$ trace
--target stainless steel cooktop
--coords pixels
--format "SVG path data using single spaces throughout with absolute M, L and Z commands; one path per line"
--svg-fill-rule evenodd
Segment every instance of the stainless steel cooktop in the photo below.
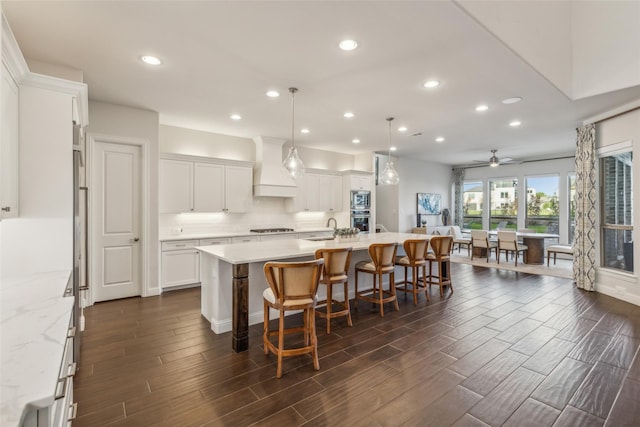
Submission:
M 248 230 L 251 232 L 260 233 L 277 233 L 288 232 L 292 232 L 295 230 L 291 228 L 262 228 L 260 229 L 252 229 Z

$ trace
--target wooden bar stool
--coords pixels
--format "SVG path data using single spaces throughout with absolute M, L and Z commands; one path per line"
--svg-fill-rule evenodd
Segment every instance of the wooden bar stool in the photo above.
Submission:
M 311 353 L 313 359 L 314 369 L 319 370 L 319 363 L 317 351 L 317 338 L 315 328 L 315 315 L 316 295 L 322 268 L 324 262 L 323 258 L 304 262 L 267 262 L 264 266 L 264 275 L 270 287 L 263 292 L 264 306 L 264 324 L 263 337 L 264 351 L 267 356 L 270 351 L 277 355 L 277 379 L 282 377 L 282 357 Z M 284 329 L 285 312 L 291 310 L 303 310 L 303 326 Z M 303 347 L 284 349 L 284 335 L 295 332 L 302 332 L 304 336 L 304 343 Z M 279 325 L 278 330 L 269 331 L 269 307 L 279 311 Z M 277 347 L 269 340 L 272 335 L 278 335 L 278 342 Z
M 395 265 L 404 267 L 404 280 L 395 284 L 405 286 L 396 286 L 396 290 L 404 292 L 413 292 L 414 305 L 417 305 L 418 299 L 418 289 L 426 289 L 426 284 L 418 279 L 418 274 L 420 267 L 422 267 L 423 277 L 426 276 L 426 257 L 429 244 L 429 240 L 425 239 L 409 239 L 404 241 L 403 246 L 406 256 L 402 257 L 396 257 Z M 411 268 L 412 274 L 412 281 L 408 282 L 408 269 Z M 429 293 L 425 292 L 427 303 L 429 300 Z M 411 285 L 411 289 L 406 288 L 408 284 Z
M 444 296 L 443 287 L 448 285 L 452 294 L 453 292 L 453 288 L 451 279 L 450 258 L 450 254 L 453 243 L 453 238 L 450 236 L 435 236 L 430 239 L 430 245 L 433 251 L 432 253 L 428 253 L 426 259 L 429 264 L 429 274 L 426 278 L 425 283 L 429 285 L 436 284 L 440 287 L 440 297 Z M 438 269 L 438 275 L 434 275 L 432 271 L 433 263 L 437 263 Z
M 380 309 L 380 316 L 384 318 L 384 303 L 389 302 L 394 302 L 396 311 L 399 311 L 399 308 L 395 291 L 394 278 L 395 261 L 397 246 L 395 243 L 374 243 L 369 246 L 368 251 L 371 258 L 371 262 L 363 261 L 356 264 L 355 273 L 355 307 L 357 310 L 358 298 L 379 305 Z M 363 291 L 358 291 L 358 272 L 373 274 L 373 288 Z M 383 275 L 389 274 L 389 290 L 383 290 Z
M 326 285 L 326 300 L 317 302 L 316 315 L 326 319 L 326 333 L 330 335 L 331 319 L 339 317 L 346 316 L 348 326 L 352 326 L 352 321 L 350 313 L 348 286 L 348 272 L 351 260 L 352 252 L 352 248 L 326 248 L 322 249 L 318 249 L 315 253 L 315 259 L 324 259 L 324 265 L 320 284 Z M 343 284 L 343 290 L 344 300 L 341 301 L 333 299 L 333 286 Z M 333 304 L 341 306 L 341 311 L 333 311 Z M 320 305 L 325 305 L 325 310 L 324 312 L 317 309 Z

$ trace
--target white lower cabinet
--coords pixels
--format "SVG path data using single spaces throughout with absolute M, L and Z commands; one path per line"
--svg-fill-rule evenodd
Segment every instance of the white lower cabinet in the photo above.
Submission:
M 162 289 L 180 286 L 191 285 L 196 284 L 200 282 L 199 273 L 199 252 L 194 248 L 199 245 L 199 240 L 188 240 L 186 241 L 162 242 Z
M 199 251 L 194 247 L 199 246 L 207 246 L 232 243 L 230 238 L 213 238 L 211 239 L 191 240 L 164 242 L 162 243 L 161 278 L 161 285 L 162 289 L 169 289 L 173 287 L 185 287 L 200 284 L 200 273 L 199 269 L 200 257 Z
M 72 422 L 76 415 L 77 404 L 73 402 L 73 381 L 76 371 L 76 364 L 73 360 L 73 348 L 75 336 L 75 326 L 73 326 L 73 316 L 71 316 L 70 326 L 55 392 L 54 402 L 48 407 L 32 411 L 26 414 L 22 427 L 67 427 L 72 425 Z

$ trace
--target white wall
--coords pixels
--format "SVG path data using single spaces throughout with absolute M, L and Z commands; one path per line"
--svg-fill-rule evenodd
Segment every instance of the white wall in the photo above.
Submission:
M 568 175 L 576 170 L 574 157 L 565 159 L 531 162 L 519 164 L 501 165 L 496 168 L 486 166 L 466 169 L 464 181 L 482 181 L 485 191 L 483 215 L 483 229 L 489 229 L 488 190 L 489 179 L 517 179 L 520 187 L 525 183 L 527 177 L 554 175 L 559 176 L 559 191 L 558 195 L 560 202 L 559 229 L 560 243 L 568 243 L 569 219 L 569 204 L 561 202 L 568 200 Z M 519 207 L 518 218 L 518 228 L 525 228 L 526 210 Z M 524 208 L 527 204 L 525 191 L 518 191 L 518 206 Z
M 634 152 L 633 161 L 633 187 L 636 194 L 640 189 L 640 157 L 638 153 L 640 149 L 640 108 L 628 113 L 604 121 L 596 125 L 596 147 L 599 148 L 613 145 L 622 142 L 630 141 Z M 640 260 L 640 248 L 634 244 L 634 273 L 625 273 L 601 268 L 597 270 L 596 283 L 596 291 L 636 304 L 640 306 L 640 284 L 639 280 Z M 634 227 L 638 227 L 640 223 L 640 197 L 634 197 L 633 209 L 634 213 Z M 640 241 L 634 236 L 638 236 L 638 228 L 633 231 L 634 241 Z
M 20 191 L 20 218 L 3 220 L 1 272 L 3 277 L 31 274 L 37 272 L 65 270 L 71 271 L 73 263 L 73 215 L 72 162 L 72 95 L 24 85 L 20 89 L 19 129 L 20 133 Z
M 442 195 L 442 208 L 449 208 L 452 213 L 451 200 L 451 166 L 436 163 L 404 158 L 394 158 L 394 164 L 400 176 L 400 183 L 396 186 L 386 186 L 380 185 L 376 186 L 376 223 L 384 225 L 389 231 L 408 232 L 417 225 L 417 193 L 437 193 Z M 440 215 L 426 216 L 427 224 L 433 226 L 442 224 Z M 387 156 L 379 155 L 379 169 L 383 170 L 386 165 Z
M 98 134 L 129 138 L 134 138 L 149 141 L 149 167 L 148 174 L 145 178 L 149 184 L 149 214 L 147 219 L 149 226 L 146 235 L 141 236 L 147 243 L 148 253 L 143 255 L 148 257 L 146 271 L 148 287 L 143 291 L 143 295 L 151 295 L 160 293 L 159 278 L 159 261 L 158 212 L 158 142 L 159 116 L 156 112 L 94 101 L 90 101 L 89 106 L 89 125 L 86 129 L 87 134 Z
M 159 130 L 159 152 L 227 159 L 241 161 L 255 161 L 255 145 L 252 139 L 238 137 L 207 132 L 165 125 L 160 125 Z

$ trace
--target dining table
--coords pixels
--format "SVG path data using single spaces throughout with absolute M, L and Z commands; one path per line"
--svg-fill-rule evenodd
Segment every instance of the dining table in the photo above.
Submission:
M 559 234 L 546 233 L 516 232 L 516 236 L 522 239 L 522 243 L 528 247 L 526 259 L 526 264 L 543 265 L 545 260 L 544 252 L 545 246 L 545 239 L 559 239 Z M 497 230 L 493 230 L 489 232 L 489 236 L 497 236 Z

